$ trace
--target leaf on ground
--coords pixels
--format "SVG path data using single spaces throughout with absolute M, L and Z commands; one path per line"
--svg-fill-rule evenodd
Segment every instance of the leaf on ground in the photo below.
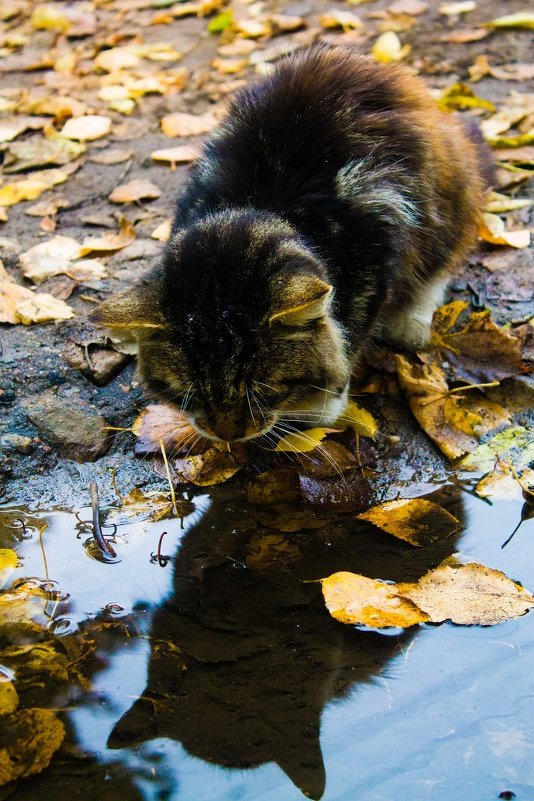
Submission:
M 39 773 L 48 766 L 54 754 L 59 748 L 65 736 L 65 727 L 53 711 L 46 709 L 33 708 L 21 710 L 3 718 L 0 733 L 0 787 L 21 778 Z
M 86 114 L 88 110 L 86 104 L 75 98 L 61 95 L 41 96 L 37 96 L 27 95 L 22 98 L 18 109 L 30 114 L 50 116 L 55 118 L 62 119 L 69 117 L 77 117 Z
M 458 564 L 449 559 L 421 578 L 417 584 L 399 584 L 397 589 L 400 596 L 410 600 L 425 612 L 431 622 L 438 623 L 447 620 L 463 625 L 493 625 L 525 614 L 534 604 L 534 597 L 520 585 L 510 579 L 502 572 L 476 563 Z
M 161 129 L 164 134 L 169 137 L 185 137 L 201 135 L 210 132 L 217 124 L 217 118 L 211 113 L 197 115 L 180 112 L 176 112 L 165 116 L 161 120 Z
M 486 139 L 491 139 L 507 131 L 523 119 L 527 114 L 527 108 L 518 105 L 501 108 L 499 111 L 480 123 L 480 127 Z
M 175 147 L 157 150 L 151 153 L 151 158 L 155 161 L 169 163 L 173 169 L 176 164 L 193 162 L 200 154 L 200 150 L 196 147 L 192 145 L 183 145 Z
M 378 430 L 377 422 L 370 412 L 352 400 L 349 400 L 347 406 L 334 425 L 337 428 L 344 428 L 350 426 L 356 434 L 373 438 L 376 434 Z
M 496 466 L 494 470 L 482 478 L 475 487 L 476 494 L 484 498 L 488 497 L 509 500 L 515 499 L 520 500 L 523 498 L 523 486 L 534 486 L 534 470 L 527 468 L 519 471 L 519 475 L 513 471 L 507 463 L 500 461 Z
M 299 431 L 288 434 L 281 439 L 273 450 L 277 452 L 300 453 L 306 453 L 314 450 L 320 444 L 327 434 L 338 431 L 340 429 L 322 427 L 307 429 L 301 432 Z
M 5 150 L 3 169 L 5 175 L 54 165 L 61 166 L 77 158 L 85 152 L 85 146 L 71 141 L 63 137 L 58 136 L 53 138 L 34 137 L 20 141 L 11 143 Z
M 210 486 L 223 483 L 240 471 L 245 461 L 242 450 L 235 443 L 230 451 L 223 442 L 219 448 L 219 443 L 214 443 L 212 447 L 207 449 L 201 454 L 175 459 L 171 462 L 173 473 L 180 483 L 191 483 L 197 486 Z
M 122 249 L 133 243 L 136 236 L 134 226 L 124 217 L 119 220 L 119 233 L 114 233 L 110 232 L 100 237 L 86 237 L 83 241 L 80 252 L 80 256 L 87 255 L 93 253 L 101 253 L 114 252 Z
M 481 238 L 485 241 L 497 245 L 506 245 L 521 249 L 527 247 L 530 243 L 530 233 L 527 229 L 517 230 L 507 230 L 504 222 L 497 214 L 483 213 L 482 220 L 479 231 Z
M 505 29 L 516 28 L 534 30 L 534 12 L 526 11 L 503 16 L 490 21 L 486 25 L 487 27 L 499 29 L 507 28 Z
M 71 262 L 65 270 L 66 275 L 76 281 L 81 282 L 87 282 L 96 280 L 100 280 L 107 275 L 107 269 L 105 265 L 97 259 L 81 259 L 75 262 Z
M 530 166 L 534 165 L 534 146 L 527 145 L 522 147 L 514 147 L 498 148 L 493 151 L 498 162 L 502 162 L 512 164 L 526 165 Z
M 57 168 L 33 172 L 28 177 L 14 183 L 8 184 L 0 188 L 0 207 L 14 205 L 22 201 L 36 199 L 45 191 L 58 184 L 64 183 L 79 167 L 80 162 L 68 164 L 61 168 Z
M 534 78 L 534 64 L 524 63 L 511 63 L 498 66 L 490 65 L 487 55 L 481 54 L 476 57 L 473 65 L 468 68 L 471 81 L 477 81 L 486 76 L 489 75 L 499 80 L 516 81 L 526 81 Z
M 148 519 L 155 522 L 161 520 L 169 518 L 174 516 L 173 502 L 167 493 L 153 492 L 143 493 L 139 488 L 134 488 L 128 495 L 121 498 L 121 505 L 120 514 L 126 514 L 128 518 Z M 113 517 L 108 517 L 108 522 L 113 523 Z
M 334 477 L 318 478 L 301 474 L 299 479 L 301 498 L 307 503 L 325 511 L 330 510 L 343 513 L 359 512 L 369 508 L 372 494 L 369 479 L 358 470 L 353 470 L 342 477 L 338 476 Z
M 18 560 L 16 552 L 11 549 L 0 548 L 0 589 L 4 587 L 10 577 L 17 566 Z
M 359 17 L 353 13 L 347 10 L 333 8 L 319 16 L 319 22 L 323 28 L 330 29 L 336 29 L 340 28 L 346 31 L 359 29 L 363 27 L 363 23 Z
M 488 143 L 493 147 L 498 149 L 501 148 L 522 148 L 534 144 L 534 131 L 528 131 L 530 132 L 511 136 L 500 136 L 491 138 L 487 138 Z
M 458 319 L 467 308 L 467 304 L 459 301 L 443 306 L 436 310 L 433 321 L 432 343 L 434 347 L 439 353 L 443 353 L 452 367 L 456 378 L 473 384 L 497 381 L 533 371 L 533 365 L 527 361 L 523 352 L 528 333 L 528 327 L 524 325 L 511 329 L 506 329 L 499 326 L 491 319 L 491 312 L 487 310 L 472 313 L 464 324 L 457 326 Z
M 19 259 L 23 275 L 27 278 L 38 284 L 55 275 L 66 272 L 72 260 L 77 258 L 80 254 L 80 244 L 72 238 L 58 235 L 46 241 L 34 246 L 20 255 Z
M 479 41 L 487 37 L 489 34 L 488 30 L 481 28 L 466 28 L 464 29 L 460 29 L 454 30 L 440 37 L 440 41 L 458 44 L 471 43 L 469 42 Z
M 150 234 L 151 238 L 158 240 L 158 241 L 167 242 L 170 236 L 172 224 L 172 220 L 168 219 L 158 225 Z
M 11 681 L 0 680 L 0 716 L 4 715 L 8 715 L 12 713 L 17 709 L 19 702 L 19 698 L 16 689 Z
M 115 188 L 109 196 L 110 201 L 116 203 L 130 203 L 145 199 L 157 199 L 161 194 L 161 190 L 151 181 L 147 179 L 134 179 L 125 184 L 120 185 Z
M 406 628 L 429 620 L 428 616 L 411 601 L 399 597 L 396 585 L 348 572 L 338 572 L 321 581 L 323 594 L 326 606 L 332 617 L 342 623 L 366 625 L 376 628 L 392 627 L 401 627 Z
M 0 120 L 0 143 L 5 142 L 10 142 L 29 129 L 43 128 L 46 122 L 38 118 L 20 116 L 12 119 L 8 119 Z
M 479 445 L 459 462 L 458 467 L 469 470 L 475 470 L 481 472 L 487 472 L 493 469 L 498 461 L 504 461 L 512 463 L 517 471 L 528 466 L 534 459 L 534 436 L 532 430 L 519 426 L 512 426 L 496 434 L 486 442 Z
M 107 165 L 111 165 L 124 162 L 134 157 L 134 151 L 127 149 L 116 148 L 114 149 L 107 149 L 99 153 L 91 154 L 89 160 L 96 163 Z
M 438 100 L 438 105 L 441 110 L 448 111 L 470 108 L 479 108 L 492 111 L 496 111 L 494 105 L 489 101 L 477 96 L 471 87 L 463 83 L 457 82 L 446 88 Z
M 107 135 L 111 130 L 112 121 L 110 117 L 99 115 L 84 115 L 86 116 L 72 117 L 66 122 L 61 131 L 61 136 L 71 139 L 82 141 L 93 141 Z
M 415 546 L 423 545 L 447 538 L 458 531 L 461 527 L 460 522 L 444 508 L 433 502 L 422 498 L 389 501 L 374 507 L 363 513 L 359 514 L 358 518 L 372 523 L 386 532 Z
M 69 319 L 75 315 L 72 309 L 63 301 L 47 293 L 35 293 L 25 287 L 16 284 L 12 281 L 0 262 L 0 323 L 17 324 L 24 324 L 39 323 Z
M 439 363 L 429 354 L 419 354 L 420 364 L 397 353 L 396 360 L 398 378 L 402 388 L 407 394 L 411 410 L 423 429 L 449 459 L 456 459 L 473 450 L 476 446 L 481 436 L 510 420 L 510 415 L 503 407 L 483 397 L 477 390 L 465 391 L 465 397 L 460 397 L 450 391 L 443 371 Z
M 371 52 L 376 61 L 387 64 L 401 61 L 410 51 L 410 45 L 403 45 L 397 35 L 394 31 L 388 30 L 381 34 L 373 45 Z
M 512 198 L 506 195 L 496 192 L 491 192 L 488 196 L 486 206 L 486 212 L 496 214 L 504 213 L 528 207 L 534 203 L 534 201 L 527 198 Z
M 132 427 L 132 432 L 138 437 L 133 451 L 138 455 L 147 454 L 161 454 L 160 442 L 163 442 L 166 453 L 170 456 L 190 448 L 193 455 L 200 453 L 208 447 L 208 440 L 198 436 L 188 420 L 178 409 L 166 404 L 152 404 L 147 407 L 138 415 Z
M 461 0 L 458 2 L 452 2 L 442 3 L 438 9 L 440 14 L 448 16 L 455 16 L 470 12 L 476 8 L 476 2 L 473 0 Z

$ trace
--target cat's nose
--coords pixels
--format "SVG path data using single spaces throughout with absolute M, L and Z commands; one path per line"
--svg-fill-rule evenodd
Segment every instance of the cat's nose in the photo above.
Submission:
M 245 434 L 245 423 L 240 421 L 234 416 L 230 414 L 219 412 L 213 416 L 212 423 L 212 428 L 215 435 L 221 439 L 227 441 L 231 441 L 242 438 Z

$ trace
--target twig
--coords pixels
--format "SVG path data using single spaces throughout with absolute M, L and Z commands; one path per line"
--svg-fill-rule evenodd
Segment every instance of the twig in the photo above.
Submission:
M 169 485 L 171 498 L 174 514 L 178 517 L 178 513 L 176 503 L 176 498 L 174 489 L 171 478 L 170 471 L 164 444 L 162 439 L 160 439 L 159 442 L 164 462 L 166 473 L 167 478 Z
M 100 522 L 100 515 L 98 493 L 98 487 L 96 482 L 92 480 L 89 485 L 92 511 L 93 534 L 98 545 L 101 551 L 112 558 L 116 558 L 116 553 L 112 547 L 103 535 Z

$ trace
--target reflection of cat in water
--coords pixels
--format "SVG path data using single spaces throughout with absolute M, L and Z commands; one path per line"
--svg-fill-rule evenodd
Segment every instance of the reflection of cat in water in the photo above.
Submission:
M 243 501 L 216 503 L 184 541 L 175 562 L 174 593 L 155 614 L 151 631 L 152 649 L 146 690 L 116 725 L 107 744 L 112 748 L 130 747 L 163 736 L 182 742 L 188 753 L 224 767 L 246 769 L 274 760 L 308 797 L 319 799 L 325 790 L 325 774 L 319 738 L 322 709 L 329 700 L 343 697 L 354 683 L 369 682 L 384 669 L 400 640 L 369 631 L 359 631 L 333 621 L 325 610 L 318 582 L 303 583 L 342 569 L 404 581 L 415 580 L 454 550 L 455 537 L 416 550 L 357 520 L 319 530 L 274 536 L 266 529 L 257 529 L 251 510 L 251 529 L 243 531 Z M 458 517 L 460 502 L 446 491 L 439 499 Z M 271 546 L 270 568 L 260 557 Z M 235 534 L 237 517 L 241 520 L 240 536 Z

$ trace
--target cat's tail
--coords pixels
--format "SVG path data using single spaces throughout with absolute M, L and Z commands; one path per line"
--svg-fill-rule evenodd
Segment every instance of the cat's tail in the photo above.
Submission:
M 494 156 L 490 147 L 485 140 L 477 120 L 468 118 L 462 120 L 466 134 L 469 139 L 476 147 L 480 173 L 483 179 L 485 188 L 488 190 L 493 188 L 497 182 L 496 165 Z

